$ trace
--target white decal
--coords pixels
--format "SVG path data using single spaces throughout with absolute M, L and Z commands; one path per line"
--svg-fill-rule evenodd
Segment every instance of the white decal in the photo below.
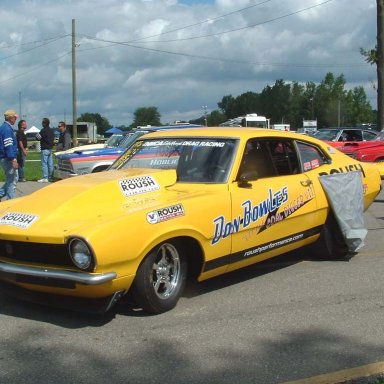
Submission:
M 0 225 L 10 225 L 25 229 L 26 228 L 30 227 L 38 218 L 38 216 L 30 214 L 11 212 L 9 212 L 0 218 Z
M 156 181 L 152 176 L 144 176 L 140 177 L 136 177 L 128 179 L 119 180 L 119 186 L 121 190 L 125 196 L 131 196 L 135 195 L 154 191 L 160 189 L 160 187 Z
M 184 216 L 185 213 L 182 204 L 176 204 L 178 205 L 171 206 L 147 213 L 147 221 L 151 224 L 155 224 L 164 221 L 172 219 L 180 216 Z

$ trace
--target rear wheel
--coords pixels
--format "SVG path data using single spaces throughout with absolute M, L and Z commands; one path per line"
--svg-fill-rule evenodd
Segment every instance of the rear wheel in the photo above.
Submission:
M 330 214 L 327 219 L 325 223 L 321 232 L 320 237 L 314 245 L 314 250 L 317 255 L 322 258 L 329 259 L 339 259 L 343 258 L 345 259 L 348 254 L 348 248 L 344 240 L 342 233 L 334 215 Z
M 187 265 L 185 255 L 181 244 L 176 241 L 168 241 L 159 245 L 150 252 L 143 261 L 138 270 L 132 288 L 133 298 L 137 304 L 141 306 L 146 312 L 153 314 L 157 314 L 165 312 L 175 307 L 181 295 L 185 285 L 187 272 Z

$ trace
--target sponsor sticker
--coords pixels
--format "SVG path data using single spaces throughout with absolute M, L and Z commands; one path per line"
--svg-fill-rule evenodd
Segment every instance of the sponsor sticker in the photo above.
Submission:
M 315 159 L 311 160 L 311 165 L 312 169 L 317 168 L 320 166 L 319 161 L 318 159 Z
M 182 204 L 178 204 L 172 206 L 163 208 L 158 210 L 147 213 L 147 221 L 151 224 L 155 224 L 164 221 L 172 219 L 180 216 L 184 216 L 185 214 L 184 208 L 183 208 Z
M 38 216 L 30 214 L 13 212 L 8 212 L 0 218 L 0 225 L 9 225 L 14 226 L 25 229 L 26 228 L 30 227 L 38 218 Z
M 311 163 L 309 162 L 304 162 L 303 167 L 305 172 L 306 171 L 313 169 L 311 167 Z
M 142 177 L 137 177 L 126 179 L 120 180 L 118 181 L 120 189 L 125 196 L 131 196 L 150 192 L 161 189 L 156 180 L 151 176 L 140 176 Z

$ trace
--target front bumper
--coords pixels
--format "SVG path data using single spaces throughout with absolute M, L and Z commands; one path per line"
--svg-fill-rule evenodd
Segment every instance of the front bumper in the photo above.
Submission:
M 30 284 L 55 290 L 61 288 L 75 290 L 76 285 L 91 286 L 96 286 L 107 283 L 115 279 L 117 274 L 114 272 L 95 274 L 51 269 L 53 268 L 40 268 L 16 265 L 0 262 L 0 292 L 22 300 L 55 307 L 90 313 L 106 313 L 126 292 L 126 290 L 116 289 L 116 291 L 108 294 L 107 296 L 94 298 L 71 296 L 47 292 L 41 292 L 28 289 L 19 284 Z
M 56 168 L 56 177 L 59 179 L 64 179 L 76 176 L 78 176 L 78 174 Z
M 113 272 L 94 274 L 83 272 L 78 272 L 66 271 L 49 268 L 42 268 L 16 265 L 0 262 L 0 277 L 21 282 L 30 283 L 47 286 L 51 285 L 53 286 L 67 288 L 75 287 L 76 284 L 91 285 L 98 285 L 106 283 L 116 278 L 117 274 Z

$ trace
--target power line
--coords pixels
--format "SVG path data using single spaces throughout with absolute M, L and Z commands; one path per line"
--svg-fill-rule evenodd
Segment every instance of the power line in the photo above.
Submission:
M 167 40 L 153 40 L 142 42 L 141 40 L 163 35 L 168 33 L 185 29 L 191 26 L 199 25 L 203 23 L 221 18 L 234 13 L 238 12 L 263 4 L 273 0 L 268 0 L 261 3 L 255 4 L 251 6 L 220 16 L 200 22 L 176 29 L 158 34 L 142 38 L 123 42 L 114 42 L 106 40 L 100 39 L 86 35 L 80 35 L 90 40 L 102 41 L 115 44 L 130 43 L 166 43 L 200 39 L 203 38 L 212 37 L 243 30 L 252 28 L 279 20 L 313 9 L 333 1 L 335 0 L 326 0 L 320 3 L 280 16 L 267 20 L 251 25 L 246 26 L 229 30 L 208 34 L 190 37 Z
M 244 8 L 239 9 L 216 17 L 207 19 L 196 23 L 181 27 L 168 31 L 153 35 L 149 36 L 146 36 L 142 38 L 133 40 L 131 42 L 135 43 L 146 39 L 156 37 L 175 32 L 189 28 L 207 23 L 232 15 L 236 13 L 239 13 L 249 9 L 252 8 L 262 5 L 269 2 L 274 0 L 267 0 L 259 3 L 248 6 Z
M 5 80 L 0 81 L 0 84 L 2 84 L 20 77 L 35 71 L 41 68 L 42 67 L 52 63 L 58 61 L 64 57 L 71 53 L 72 52 L 67 52 L 60 56 L 55 59 L 48 61 L 37 66 L 36 66 L 30 70 L 27 71 L 14 76 L 9 78 Z
M 61 35 L 54 37 L 52 37 L 45 39 L 29 42 L 13 44 L 12 45 L 0 46 L 0 49 L 5 49 L 10 48 L 27 45 L 33 44 L 40 43 L 52 40 L 56 41 L 57 40 L 71 35 L 69 34 L 64 34 L 66 35 Z
M 326 0 L 321 3 L 298 10 L 281 16 L 264 21 L 251 25 L 239 28 L 229 30 L 215 33 L 202 35 L 198 36 L 184 38 L 168 40 L 162 40 L 152 41 L 154 40 L 143 42 L 144 43 L 154 43 L 152 42 L 161 43 L 176 42 L 180 41 L 193 40 L 204 38 L 217 36 L 225 34 L 239 31 L 255 27 L 269 23 L 298 14 L 323 5 L 330 2 L 335 0 Z
M 66 36 L 60 37 L 54 38 L 56 39 L 45 40 L 45 43 L 29 49 L 24 51 L 19 52 L 11 55 L 0 58 L 0 61 L 4 60 L 17 56 L 30 52 L 34 50 L 52 43 L 55 42 L 69 35 L 66 35 Z

